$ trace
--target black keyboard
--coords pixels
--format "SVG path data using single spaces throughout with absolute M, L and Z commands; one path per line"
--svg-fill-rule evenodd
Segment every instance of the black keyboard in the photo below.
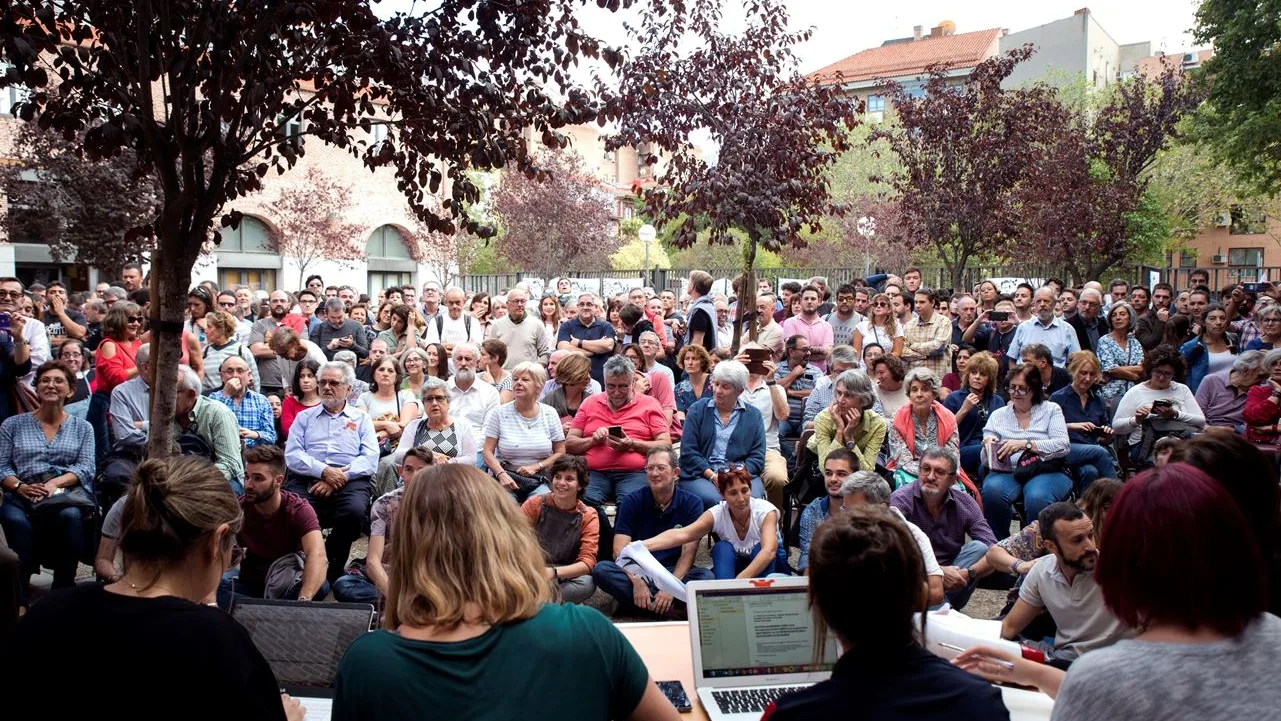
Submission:
M 712 696 L 722 713 L 732 714 L 745 713 L 762 713 L 768 704 L 784 695 L 808 688 L 808 686 L 790 686 L 788 687 L 772 687 L 739 689 L 720 691 L 712 691 Z

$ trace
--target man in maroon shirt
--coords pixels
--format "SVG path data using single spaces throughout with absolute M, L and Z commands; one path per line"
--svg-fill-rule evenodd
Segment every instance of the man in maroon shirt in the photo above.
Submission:
M 283 451 L 276 446 L 260 445 L 244 451 L 245 491 L 240 501 L 244 514 L 243 525 L 236 538 L 244 553 L 237 579 L 224 578 L 218 590 L 219 605 L 228 608 L 235 597 L 263 598 L 267 596 L 269 570 L 276 562 L 301 568 L 301 577 L 284 591 L 270 594 L 274 598 L 308 601 L 327 595 L 329 586 L 326 582 L 327 559 L 319 521 L 310 504 L 300 496 L 281 489 L 284 480 L 285 464 Z

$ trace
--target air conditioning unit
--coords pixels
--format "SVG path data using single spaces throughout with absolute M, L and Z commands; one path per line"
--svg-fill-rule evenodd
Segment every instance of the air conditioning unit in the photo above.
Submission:
M 1225 265 L 1227 262 L 1227 255 L 1223 254 L 1216 254 L 1212 256 L 1212 263 L 1216 265 Z
M 1216 216 L 1215 225 L 1218 227 L 1230 227 L 1232 219 L 1230 211 L 1220 211 Z
M 1198 58 L 1197 54 L 1193 52 L 1183 53 L 1182 63 L 1189 64 L 1197 62 Z

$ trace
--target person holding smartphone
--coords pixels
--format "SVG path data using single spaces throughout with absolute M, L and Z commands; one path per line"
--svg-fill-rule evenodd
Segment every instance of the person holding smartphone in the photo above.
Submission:
M 1192 392 L 1182 381 L 1186 370 L 1184 359 L 1172 346 L 1162 344 L 1145 355 L 1142 366 L 1144 380 L 1127 391 L 1117 406 L 1112 425 L 1115 434 L 1127 438 L 1132 460 L 1139 468 L 1151 465 L 1151 447 L 1160 436 L 1199 432 L 1205 426 L 1205 417 Z

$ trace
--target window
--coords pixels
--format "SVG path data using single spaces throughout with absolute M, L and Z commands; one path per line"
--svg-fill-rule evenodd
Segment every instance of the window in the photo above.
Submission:
M 393 259 L 411 261 L 412 258 L 402 235 L 399 230 L 390 225 L 383 225 L 373 231 L 367 243 L 367 257 L 372 258 Z
M 370 129 L 370 141 L 371 147 L 377 149 L 386 139 L 388 135 L 388 126 L 384 124 L 373 124 Z
M 389 287 L 410 285 L 414 284 L 413 274 L 409 272 L 397 271 L 370 271 L 368 275 L 367 287 L 370 298 L 375 298 L 383 290 Z
M 1267 229 L 1267 217 L 1260 207 L 1254 206 L 1235 204 L 1230 207 L 1231 224 L 1228 231 L 1232 235 L 1259 234 L 1265 233 Z
M 253 269 L 219 268 L 219 284 L 221 288 L 227 288 L 239 285 L 247 285 L 252 291 L 263 290 L 269 292 L 279 289 L 277 282 L 277 271 L 273 269 Z
M 1179 263 L 1180 267 L 1197 267 L 1197 254 L 1195 250 L 1192 251 L 1182 251 L 1179 255 Z
M 258 253 L 270 254 L 275 252 L 270 239 L 270 235 L 267 227 L 263 222 L 251 216 L 245 215 L 237 228 L 222 228 L 219 249 L 225 252 Z
M 1253 268 L 1259 267 L 1263 265 L 1263 248 L 1233 248 L 1228 250 L 1228 265 L 1233 266 L 1249 266 Z
M 7 116 L 13 116 L 13 106 L 19 102 L 27 99 L 28 93 L 27 89 L 20 85 L 12 85 L 0 89 L 0 115 Z M 13 67 L 8 63 L 0 63 L 0 75 L 4 74 Z
M 867 98 L 866 105 L 866 109 L 868 113 L 874 113 L 883 112 L 885 108 L 885 97 L 882 95 L 876 94 L 878 95 L 871 95 Z

